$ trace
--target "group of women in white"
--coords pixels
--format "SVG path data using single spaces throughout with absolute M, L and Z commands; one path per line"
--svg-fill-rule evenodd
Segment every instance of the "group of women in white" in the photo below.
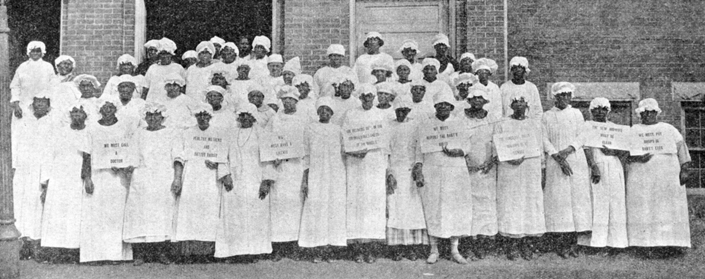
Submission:
M 102 91 L 98 78 L 88 74 L 74 75 L 75 59 L 62 55 L 51 64 L 42 60 L 45 44 L 33 40 L 27 47 L 28 60 L 18 67 L 11 85 L 13 115 L 12 132 L 15 218 L 26 244 L 24 257 L 79 257 L 80 262 L 116 262 L 133 260 L 133 246 L 138 264 L 145 260 L 165 263 L 203 261 L 216 257 L 230 261 L 257 261 L 257 255 L 270 254 L 273 260 L 303 253 L 315 262 L 336 259 L 344 252 L 357 262 L 372 262 L 385 248 L 394 260 L 426 256 L 428 264 L 439 261 L 439 240 L 449 239 L 451 260 L 462 264 L 487 255 L 500 240 L 509 259 L 531 259 L 536 251 L 537 238 L 544 235 L 551 247 L 560 257 L 578 256 L 577 245 L 614 248 L 641 247 L 649 254 L 667 254 L 691 245 L 685 188 L 681 185 L 690 157 L 680 133 L 671 125 L 656 121 L 661 109 L 653 98 L 641 100 L 636 111 L 642 123 L 631 128 L 659 132 L 671 139 L 673 153 L 635 155 L 623 150 L 586 146 L 586 139 L 596 133 L 570 103 L 576 87 L 567 82 L 555 82 L 550 91 L 555 105 L 544 113 L 537 87 L 524 78 L 529 71 L 528 59 L 516 56 L 510 60 L 511 79 L 500 87 L 489 80 L 498 69 L 495 61 L 464 52 L 457 61 L 449 55 L 449 39 L 441 33 L 432 41 L 437 55 L 417 60 L 418 42 L 406 40 L 398 51 L 405 57 L 397 61 L 379 50 L 385 43 L 379 32 L 369 32 L 364 43 L 367 52 L 359 56 L 352 68 L 344 65 L 346 49 L 335 43 L 325 51 L 331 61 L 312 76 L 303 74 L 298 56 L 285 62 L 280 54 L 269 54 L 272 42 L 262 35 L 254 38 L 250 55 L 241 58 L 237 45 L 214 36 L 181 57 L 190 64 L 186 69 L 173 61 L 177 45 L 167 38 L 146 42 L 148 70 L 144 76 L 137 73 L 138 61 L 128 54 L 117 59 L 118 75 L 111 77 Z M 300 156 L 262 161 L 260 144 L 281 131 L 302 136 Z M 505 160 L 498 157 L 497 135 L 523 132 L 534 151 L 521 158 Z M 346 145 L 349 130 L 366 126 L 383 127 L 377 144 L 360 151 Z M 462 137 L 434 146 L 426 146 L 424 130 L 445 125 L 462 132 Z M 597 97 L 589 104 L 593 122 L 609 122 L 610 101 Z M 104 148 L 114 142 L 134 147 L 124 161 L 107 159 Z

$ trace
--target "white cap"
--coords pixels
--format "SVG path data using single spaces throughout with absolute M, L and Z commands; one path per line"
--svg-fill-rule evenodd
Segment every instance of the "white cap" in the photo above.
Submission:
M 213 114 L 213 110 L 211 106 L 205 103 L 200 103 L 200 104 L 193 106 L 195 107 L 192 111 L 192 113 L 194 116 L 205 112 L 206 113 L 212 116 Z
M 455 99 L 452 94 L 440 92 L 436 94 L 433 96 L 434 105 L 439 104 L 445 102 L 450 104 L 454 108 Z
M 371 84 L 363 84 L 359 90 L 356 90 L 357 94 L 357 97 L 368 94 L 377 95 L 377 90 L 375 86 Z
M 489 102 L 490 100 L 489 96 L 488 91 L 485 87 L 476 86 L 472 86 L 468 88 L 468 92 L 467 99 L 471 99 L 470 98 L 479 96 L 482 97 Z
M 345 55 L 345 48 L 343 45 L 339 44 L 332 44 L 327 48 L 326 55 L 327 56 L 328 56 L 332 54 Z
M 257 112 L 257 108 L 254 104 L 247 102 L 249 103 L 244 103 L 240 105 L 236 113 L 238 116 L 243 113 L 247 113 L 254 117 Z
M 518 56 L 516 56 L 511 59 L 509 64 L 510 68 L 515 65 L 524 67 L 525 68 L 527 73 L 530 71 L 529 68 L 529 63 L 527 58 Z
M 476 59 L 474 54 L 466 52 L 467 53 L 463 53 L 458 60 L 459 61 L 463 60 L 464 59 L 469 58 L 473 61 L 477 60 Z
M 644 99 L 639 102 L 638 107 L 635 111 L 638 115 L 639 114 L 645 111 L 656 111 L 659 115 L 662 111 L 659 107 L 658 103 L 655 99 L 651 98 L 646 98 L 648 99 Z
M 88 81 L 92 83 L 95 88 L 99 88 L 101 84 L 95 76 L 87 74 L 83 74 L 76 76 L 73 81 L 77 86 L 83 81 Z
M 408 40 L 404 40 L 400 48 L 399 49 L 400 52 L 408 48 L 414 50 L 418 52 L 419 50 L 418 44 L 416 41 L 407 39 Z M 404 58 L 403 60 L 405 60 Z
M 430 58 L 424 58 L 422 62 L 422 68 L 424 68 L 429 65 L 434 66 L 437 71 L 440 69 L 440 63 L 437 59 L 428 57 Z
M 154 48 L 159 49 L 159 42 L 161 41 L 154 39 L 147 41 L 144 45 L 144 47 L 148 49 L 150 48 Z
M 313 85 L 313 78 L 311 75 L 305 74 L 298 74 L 293 78 L 292 83 L 292 85 L 295 86 L 305 83 L 307 83 L 311 88 Z
M 123 64 L 129 63 L 133 65 L 133 66 L 137 66 L 138 64 L 136 58 L 135 59 L 132 55 L 126 54 L 124 54 L 120 56 L 117 61 L 117 69 L 119 69 L 120 65 Z
M 214 44 L 218 44 L 222 46 L 222 45 L 226 43 L 227 42 L 223 39 L 217 36 L 213 36 L 209 41 Z
M 395 61 L 395 65 L 394 68 L 395 70 L 399 68 L 401 66 L 405 66 L 410 70 L 412 69 L 412 65 L 411 64 L 408 60 L 404 59 L 400 59 L 400 60 Z
M 488 58 L 480 58 L 472 62 L 472 70 L 476 73 L 480 70 L 484 69 L 489 71 L 493 74 L 497 72 L 498 67 L 497 63 L 493 60 Z
M 137 77 L 127 74 L 125 74 L 118 77 L 118 80 L 116 84 L 118 85 L 125 82 L 132 83 L 137 87 L 139 84 L 140 86 L 139 80 Z
M 558 94 L 565 93 L 574 93 L 576 88 L 575 87 L 572 83 L 566 82 L 557 82 L 552 85 L 551 90 L 552 95 L 554 96 Z
M 447 46 L 448 47 L 450 47 L 449 39 L 445 34 L 439 33 L 434 38 L 434 40 L 432 44 L 434 46 L 438 44 L 443 44 Z
M 167 109 L 164 105 L 158 103 L 152 102 L 146 102 L 145 104 L 140 111 L 141 115 L 146 115 L 146 113 L 160 113 L 163 115 L 162 116 L 166 117 L 166 113 Z
M 283 57 L 279 54 L 275 54 L 277 53 L 269 55 L 268 60 L 268 64 L 271 63 L 283 63 Z
M 409 94 L 405 94 L 394 99 L 393 104 L 393 106 L 395 110 L 399 108 L 412 108 L 413 101 L 411 96 Z
M 377 70 L 382 70 L 390 72 L 393 72 L 393 66 L 383 62 L 384 61 L 379 61 L 382 59 L 375 61 L 374 61 L 371 66 L 372 71 Z
M 196 48 L 196 52 L 199 54 L 205 50 L 207 50 L 211 55 L 212 57 L 215 53 L 215 47 L 212 42 L 207 41 L 203 41 L 199 43 Z
M 235 43 L 231 42 L 226 42 L 226 43 L 222 45 L 222 49 L 227 48 L 229 48 L 234 50 L 234 53 L 239 55 L 239 49 Z
M 453 84 L 457 87 L 459 84 L 464 83 L 470 83 L 471 85 L 476 83 L 479 81 L 478 77 L 472 74 L 468 73 L 461 73 L 454 79 Z
M 269 52 L 271 48 L 271 40 L 265 36 L 256 36 L 253 40 L 252 45 L 253 49 L 258 45 L 260 45 L 264 47 L 267 52 Z
M 68 61 L 72 62 L 72 65 L 75 66 L 76 64 L 75 60 L 71 56 L 65 55 L 61 55 L 55 59 L 54 62 L 57 67 L 61 62 Z
M 282 99 L 287 97 L 292 98 L 298 100 L 300 94 L 297 88 L 293 86 L 287 85 L 282 85 L 277 91 L 278 98 Z
M 326 106 L 330 108 L 332 110 L 334 110 L 333 101 L 331 97 L 330 96 L 327 96 L 325 97 L 318 98 L 317 102 L 316 100 L 316 109 L 317 109 L 322 106 Z
M 188 58 L 198 58 L 198 53 L 194 50 L 187 50 L 182 56 L 182 60 L 184 60 Z
M 611 106 L 610 102 L 607 98 L 601 97 L 597 97 L 590 101 L 589 110 L 591 110 L 600 107 L 604 107 L 608 109 L 609 112 L 611 110 Z
M 386 81 L 376 84 L 375 86 L 378 93 L 386 93 L 391 94 L 395 96 L 397 96 L 397 92 L 395 86 L 395 84 L 391 82 Z
M 40 49 L 42 54 L 46 54 L 46 47 L 44 43 L 40 41 L 32 41 L 27 45 L 26 50 L 28 56 L 32 50 L 38 48 Z
M 284 66 L 282 71 L 289 71 L 297 75 L 301 74 L 301 66 L 300 59 L 297 55 L 297 57 L 292 58 L 286 62 Z
M 173 72 L 168 74 L 167 74 L 164 79 L 164 84 L 171 84 L 175 83 L 182 87 L 187 84 L 186 83 L 183 77 L 177 73 Z
M 372 38 L 377 38 L 381 40 L 382 38 L 381 34 L 380 33 L 375 31 L 371 31 L 366 34 L 366 40 Z
M 177 46 L 175 42 L 165 37 L 161 39 L 160 38 L 159 43 L 157 48 L 159 52 L 164 51 L 165 51 L 174 55 L 176 50 L 177 50 Z

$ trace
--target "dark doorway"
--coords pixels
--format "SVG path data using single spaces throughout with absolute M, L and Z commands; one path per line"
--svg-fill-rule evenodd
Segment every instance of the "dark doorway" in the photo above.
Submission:
M 8 16 L 8 23 L 10 30 L 9 38 L 10 46 L 10 68 L 12 72 L 23 62 L 28 59 L 26 52 L 26 46 L 31 41 L 37 40 L 45 43 L 47 52 L 44 57 L 45 60 L 53 64 L 53 60 L 60 54 L 60 27 L 61 1 L 31 0 L 18 0 L 16 1 L 6 1 Z
M 145 0 L 147 15 L 147 40 L 167 37 L 173 40 L 178 45 L 177 58 L 186 51 L 194 49 L 199 42 L 208 40 L 214 36 L 218 36 L 228 41 L 237 43 L 239 36 L 247 36 L 251 41 L 254 36 L 261 35 L 271 36 L 272 26 L 272 1 L 240 0 Z

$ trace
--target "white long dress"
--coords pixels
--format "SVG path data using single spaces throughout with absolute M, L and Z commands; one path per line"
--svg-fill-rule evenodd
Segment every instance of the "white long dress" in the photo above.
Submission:
M 42 238 L 41 245 L 45 247 L 70 248 L 79 248 L 80 238 L 80 231 L 84 185 L 81 175 L 84 152 L 90 152 L 88 129 L 74 130 L 67 125 L 57 128 L 53 138 L 54 148 L 52 168 L 47 191 L 42 220 Z
M 150 242 L 161 242 L 170 240 L 173 233 L 175 198 L 171 191 L 171 187 L 174 180 L 174 162 L 182 155 L 183 149 L 178 130 L 170 128 L 165 128 L 155 131 L 149 131 L 142 127 L 135 133 L 136 143 L 139 149 L 140 164 L 134 170 L 126 204 L 123 237 L 124 241 L 129 243 Z
M 195 100 L 201 101 L 201 102 L 205 101 L 205 90 L 211 83 L 211 78 L 214 71 L 219 70 L 221 66 L 219 62 L 214 62 L 209 65 L 204 67 L 200 67 L 196 64 L 186 70 L 185 75 L 185 79 L 187 83 L 185 94 Z
M 578 244 L 586 246 L 624 248 L 628 246 L 627 229 L 626 223 L 627 219 L 626 204 L 625 179 L 623 165 L 618 156 L 607 156 L 598 148 L 584 147 L 592 149 L 594 161 L 598 167 L 601 175 L 599 184 L 592 184 L 592 231 L 590 235 L 580 235 L 578 238 Z M 583 131 L 587 133 L 593 132 L 587 121 Z
M 216 233 L 219 222 L 222 185 L 218 180 L 229 173 L 225 164 L 220 164 L 217 170 L 210 169 L 206 166 L 204 158 L 191 156 L 187 149 L 187 141 L 195 137 L 221 138 L 224 142 L 228 137 L 225 131 L 217 127 L 210 127 L 203 131 L 196 125 L 181 132 L 185 151 L 180 159 L 184 161 L 183 178 L 183 184 L 181 193 L 177 200 L 175 223 L 175 230 L 171 241 L 197 241 L 212 242 L 216 240 Z
M 509 116 L 513 114 L 513 109 L 511 109 L 511 99 L 513 95 L 528 96 L 527 102 L 529 107 L 528 111 L 526 113 L 527 116 L 534 119 L 541 119 L 541 115 L 543 114 L 543 109 L 538 89 L 535 84 L 529 81 L 525 81 L 525 84 L 517 85 L 510 80 L 501 85 L 500 87 L 502 98 L 503 116 Z
M 346 78 L 351 80 L 354 84 L 358 84 L 358 79 L 357 75 L 353 69 L 347 66 L 341 66 L 337 68 L 333 68 L 329 66 L 327 66 L 317 70 L 313 77 L 314 81 L 314 86 L 317 90 L 315 91 L 319 92 L 319 97 L 329 96 L 334 97 L 331 95 L 326 95 L 333 92 L 325 92 L 324 89 L 329 85 L 334 83 L 338 83 L 342 78 Z
M 144 120 L 144 116 L 142 110 L 146 106 L 146 101 L 138 97 L 130 100 L 127 104 L 123 105 L 121 101 L 119 101 L 115 104 L 118 109 L 116 116 L 122 121 L 129 122 L 130 128 L 133 131 L 137 131 L 137 127 L 146 127 L 146 123 Z
M 497 168 L 497 214 L 498 230 L 501 235 L 509 237 L 539 236 L 546 232 L 546 225 L 545 221 L 543 195 L 541 183 L 541 162 L 543 158 L 539 157 L 527 158 L 519 165 L 515 166 L 505 162 L 500 162 Z M 516 131 L 533 131 L 536 141 L 542 146 L 543 137 L 542 126 L 538 119 L 530 119 L 518 120 L 510 118 L 505 118 L 495 126 L 495 133 L 500 133 Z
M 267 66 L 268 62 L 268 56 L 261 59 L 256 59 L 253 55 L 252 58 L 244 62 L 250 66 L 250 70 L 248 76 L 252 80 L 257 80 L 262 77 L 269 75 L 269 70 Z
M 546 221 L 546 228 L 548 232 L 577 232 L 590 231 L 592 226 L 592 211 L 590 174 L 581 141 L 579 137 L 585 124 L 582 114 L 579 110 L 569 106 L 562 110 L 554 107 L 543 114 L 542 123 L 546 133 L 546 152 L 550 155 L 571 146 L 576 150 L 566 158 L 574 174 L 568 176 L 563 173 L 559 164 L 552 158 L 547 157 L 545 175 L 544 202 L 544 210 Z
M 166 118 L 164 122 L 165 126 L 183 130 L 192 127 L 198 123 L 193 115 L 193 110 L 201 103 L 186 95 L 182 94 L 172 98 L 167 97 L 162 103 L 166 108 Z
M 489 80 L 487 86 L 483 85 L 482 83 L 478 82 L 472 85 L 477 87 L 484 88 L 487 92 L 488 102 L 483 108 L 489 112 L 488 117 L 495 119 L 501 119 L 503 116 L 503 107 L 502 92 L 497 84 Z
M 639 124 L 632 127 L 634 132 L 647 130 L 652 131 L 659 131 L 668 136 L 672 137 L 677 146 L 677 154 L 656 154 L 646 163 L 632 163 L 628 166 L 626 187 L 627 227 L 629 246 L 643 246 L 647 247 L 660 246 L 669 246 L 690 247 L 691 241 L 689 223 L 688 207 L 685 187 L 680 184 L 679 178 L 680 166 L 691 159 L 682 136 L 676 128 L 666 123 L 658 123 L 653 125 L 647 125 Z
M 428 242 L 422 237 L 425 236 L 426 223 L 421 198 L 420 190 L 412 179 L 411 171 L 417 160 L 416 158 L 418 145 L 416 136 L 418 124 L 417 121 L 407 119 L 404 123 L 395 121 L 390 123 L 390 169 L 397 182 L 397 188 L 392 195 L 387 196 L 387 208 L 388 212 L 387 225 L 388 230 L 387 234 L 396 233 L 400 230 L 424 230 L 421 233 L 422 238 L 415 242 L 397 243 L 388 237 L 388 244 L 419 244 Z
M 230 171 L 232 175 L 234 188 L 230 191 L 223 191 L 220 218 L 217 227 L 217 234 L 215 246 L 215 257 L 227 257 L 239 255 L 247 255 L 266 254 L 272 252 L 271 239 L 272 234 L 270 216 L 270 199 L 269 195 L 263 200 L 259 199 L 259 191 L 260 185 L 263 180 L 272 178 L 270 163 L 260 163 L 259 150 L 259 141 L 260 127 L 254 126 L 246 129 L 237 128 L 230 134 L 229 145 Z
M 386 202 L 386 171 L 388 167 L 388 147 L 383 142 L 382 148 L 368 151 L 364 158 L 356 158 L 348 155 L 345 159 L 347 182 L 347 220 L 346 224 L 347 230 L 347 236 L 348 240 L 363 239 L 386 239 L 386 218 L 385 214 Z M 347 112 L 343 122 L 343 127 L 353 124 L 380 122 L 388 121 L 383 111 L 375 107 L 368 110 L 358 107 Z
M 346 246 L 346 178 L 342 152 L 342 132 L 340 126 L 330 123 L 325 124 L 316 122 L 308 125 L 304 135 L 304 145 L 307 155 L 304 159 L 304 168 L 308 167 L 309 171 L 308 188 L 308 194 L 303 206 L 298 244 L 302 247 L 313 247 L 329 245 L 338 246 Z
M 428 234 L 433 237 L 446 238 L 470 235 L 472 231 L 472 212 L 473 208 L 472 201 L 473 197 L 469 182 L 470 178 L 464 157 L 450 157 L 439 151 L 420 155 L 423 168 L 425 183 L 421 190 L 424 211 L 426 219 Z M 435 117 L 426 120 L 419 125 L 427 126 L 458 121 L 461 121 L 452 115 L 443 122 Z M 462 148 L 465 152 L 467 147 Z
M 37 240 L 41 238 L 41 230 L 43 205 L 39 197 L 42 192 L 41 183 L 50 178 L 52 168 L 54 144 L 52 140 L 55 127 L 59 126 L 58 117 L 65 115 L 53 110 L 41 118 L 36 118 L 31 109 L 25 109 L 20 123 L 18 138 L 23 140 L 18 142 L 16 147 L 17 157 L 14 167 L 15 169 L 13 181 L 13 197 L 15 224 L 22 236 Z
M 497 222 L 497 168 L 493 167 L 488 173 L 484 174 L 480 171 L 471 173 L 469 180 L 472 193 L 472 235 L 494 236 L 498 233 Z M 469 131 L 472 135 L 470 147 L 466 154 L 468 162 L 470 166 L 480 166 L 493 156 L 493 140 L 494 124 L 499 120 L 493 117 L 489 114 L 483 119 L 462 117 L 465 119 Z
M 275 180 L 276 182 L 271 190 L 270 197 L 271 218 L 272 230 L 272 242 L 279 242 L 296 241 L 298 238 L 302 206 L 301 185 L 304 170 L 301 157 L 282 160 L 280 165 L 274 169 Z M 308 123 L 308 116 L 304 112 L 296 111 L 293 115 L 285 114 L 284 110 L 280 110 L 271 120 L 269 129 L 273 132 L 281 131 L 284 129 L 299 133 L 303 136 L 304 130 Z
M 151 102 L 163 103 L 167 98 L 164 79 L 171 73 L 176 73 L 185 78 L 185 70 L 181 65 L 172 62 L 168 65 L 152 64 L 145 75 L 145 83 L 143 86 L 149 89 L 146 101 Z
M 377 79 L 371 74 L 372 70 L 372 65 L 377 63 L 386 64 L 392 69 L 394 68 L 394 61 L 391 55 L 383 52 L 379 52 L 381 53 L 371 55 L 366 53 L 361 55 L 357 58 L 353 67 L 353 71 L 355 72 L 360 83 L 363 84 L 368 83 L 373 84 Z
M 111 169 L 97 169 L 93 166 L 91 178 L 95 189 L 92 194 L 84 194 L 83 202 L 80 241 L 80 262 L 101 261 L 119 261 L 132 260 L 132 249 L 130 244 L 123 242 L 123 225 L 128 182 L 123 172 L 114 173 Z M 119 121 L 111 126 L 103 126 L 96 123 L 88 127 L 92 147 L 94 142 L 101 139 L 116 138 L 122 138 L 130 133 L 127 123 Z M 91 147 L 92 153 L 96 152 Z
M 353 109 L 357 108 L 361 106 L 361 101 L 357 98 L 351 96 L 351 97 L 347 99 L 343 99 L 339 97 L 333 97 L 333 108 L 334 113 L 330 121 L 332 123 L 340 126 L 343 124 L 343 120 L 347 112 Z
M 433 104 L 433 100 L 435 95 L 439 94 L 443 94 L 454 95 L 451 87 L 445 82 L 439 78 L 431 82 L 423 80 L 425 87 L 425 94 L 423 98 L 424 101 Z

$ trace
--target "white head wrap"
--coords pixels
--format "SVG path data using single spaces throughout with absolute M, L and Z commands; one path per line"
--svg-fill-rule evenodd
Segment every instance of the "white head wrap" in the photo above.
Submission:
M 227 42 L 223 39 L 217 36 L 214 36 L 208 41 L 214 44 L 218 44 L 222 46 Z
M 134 65 L 132 66 L 137 66 L 138 64 L 136 58 L 128 54 L 124 54 L 120 56 L 117 61 L 117 69 L 119 69 L 121 64 L 126 64 L 128 63 Z
M 235 54 L 239 55 L 239 49 L 235 43 L 231 42 L 226 42 L 226 43 L 222 45 L 222 49 L 227 48 L 233 49 Z
M 118 109 L 119 111 L 119 106 L 117 105 L 120 101 L 114 96 L 100 96 L 102 97 L 96 100 L 97 104 L 97 107 L 99 110 L 108 103 L 110 103 L 114 105 L 117 111 Z
M 523 99 L 528 104 L 529 97 L 525 90 L 520 90 L 518 91 L 512 91 L 509 96 L 510 104 L 515 101 Z
M 377 95 L 377 90 L 375 86 L 371 84 L 363 84 L 359 90 L 356 90 L 357 94 L 356 98 L 357 97 L 368 94 Z
M 144 47 L 148 49 L 150 48 L 154 48 L 159 49 L 160 40 L 153 39 L 148 41 L 144 44 Z
M 467 98 L 468 99 L 479 96 L 482 97 L 489 102 L 490 100 L 489 96 L 488 91 L 485 87 L 473 86 L 468 89 L 468 93 Z
M 299 85 L 301 84 L 306 83 L 310 86 L 308 87 L 313 87 L 313 77 L 309 75 L 305 74 L 298 74 L 293 78 L 292 85 L 295 86 Z
M 253 40 L 252 45 L 253 49 L 258 45 L 260 45 L 264 47 L 267 52 L 269 52 L 271 48 L 271 43 L 270 39 L 265 36 L 256 36 Z
M 38 98 L 51 99 L 52 94 L 53 95 L 52 91 L 48 89 L 43 89 L 45 90 L 42 90 L 35 95 L 34 98 Z
M 397 96 L 397 92 L 395 86 L 392 82 L 386 82 L 386 81 L 375 85 L 376 89 L 376 90 L 379 94 L 381 92 L 391 94 L 395 96 Z
M 258 91 L 259 92 L 264 96 L 264 91 L 265 91 L 264 87 L 263 87 L 258 83 L 252 83 L 248 86 L 247 91 L 248 97 L 250 93 L 254 91 Z
M 282 71 L 289 71 L 297 75 L 301 74 L 301 66 L 300 59 L 298 56 L 292 58 L 286 62 L 284 66 Z
M 474 84 L 478 82 L 479 81 L 478 77 L 472 74 L 468 73 L 462 73 L 456 77 L 453 82 L 453 84 L 457 87 L 459 84 L 464 83 Z
M 183 77 L 177 73 L 173 72 L 168 74 L 167 74 L 165 78 L 164 79 L 164 84 L 171 84 L 175 83 L 182 87 L 183 87 L 186 83 Z
M 449 104 L 454 108 L 455 99 L 452 94 L 447 93 L 443 93 L 439 92 L 440 93 L 435 94 L 433 98 L 434 104 L 434 105 L 439 104 L 445 102 Z
M 399 49 L 400 52 L 408 48 L 414 50 L 418 52 L 419 50 L 418 44 L 416 41 L 406 39 L 408 40 L 404 40 L 400 48 Z M 403 60 L 405 60 L 404 58 Z
M 434 46 L 438 44 L 443 44 L 447 46 L 448 47 L 450 47 L 449 39 L 445 34 L 439 33 L 434 38 L 434 40 L 432 44 Z
M 611 106 L 610 102 L 607 98 L 601 97 L 597 97 L 590 101 L 589 110 L 592 110 L 599 107 L 604 107 L 608 109 L 609 112 L 611 110 Z
M 557 82 L 552 85 L 551 90 L 552 95 L 554 96 L 561 93 L 574 93 L 576 88 L 575 87 L 572 83 L 568 82 Z
M 518 56 L 516 56 L 511 59 L 509 64 L 510 68 L 515 65 L 524 67 L 525 68 L 527 73 L 529 73 L 530 72 L 529 67 L 529 63 L 527 58 Z
M 42 54 L 46 54 L 46 47 L 44 43 L 40 41 L 32 41 L 27 45 L 26 50 L 27 55 L 29 55 L 32 50 L 38 48 L 40 49 Z
M 460 61 L 464 59 L 469 58 L 473 61 L 477 60 L 476 59 L 475 55 L 471 53 L 465 52 L 467 53 L 463 53 L 458 60 L 459 61 Z
M 645 111 L 656 111 L 659 115 L 662 111 L 659 107 L 658 102 L 653 98 L 646 98 L 648 99 L 644 99 L 639 102 L 638 107 L 635 111 L 638 115 Z
M 186 60 L 188 58 L 198 58 L 198 53 L 194 50 L 187 50 L 182 56 L 182 60 Z
M 497 63 L 493 60 L 488 58 L 479 58 L 472 63 L 472 70 L 476 73 L 478 71 L 483 69 L 488 70 L 493 74 L 497 71 L 498 67 Z
M 176 50 L 177 50 L 177 46 L 175 42 L 165 37 L 161 39 L 160 39 L 157 47 L 158 51 L 165 51 L 173 55 L 174 55 Z
M 332 54 L 345 55 L 345 48 L 343 45 L 339 44 L 332 44 L 327 48 L 326 55 L 327 56 L 328 56 Z
M 297 88 L 293 86 L 287 85 L 283 85 L 278 89 L 277 93 L 279 98 L 282 99 L 288 97 L 293 98 L 297 100 L 299 99 L 300 94 Z
M 327 97 L 322 97 L 318 99 L 315 106 L 316 106 L 316 110 L 317 109 L 322 106 L 326 106 L 330 108 L 332 110 L 334 110 L 333 101 L 331 97 L 329 96 L 325 96 Z
M 378 59 L 372 63 L 371 68 L 372 71 L 377 70 L 382 70 L 390 72 L 393 72 L 393 65 L 390 65 L 386 63 L 380 59 Z
M 424 80 L 422 79 L 418 80 L 412 80 L 410 86 L 410 88 L 412 88 L 416 86 L 424 87 L 424 89 L 426 88 L 426 84 Z
M 393 106 L 395 110 L 401 108 L 412 108 L 413 101 L 411 96 L 409 94 L 405 94 L 394 99 Z
M 283 63 L 283 57 L 279 54 L 275 54 L 277 53 L 269 55 L 268 60 L 268 64 L 271 63 Z
M 140 84 L 138 78 L 134 76 L 127 74 L 125 74 L 118 77 L 118 81 L 116 84 L 118 85 L 125 82 L 133 83 L 135 86 L 136 87 Z
M 66 55 L 61 55 L 54 60 L 55 66 L 57 66 L 62 62 L 66 61 L 70 61 L 75 68 L 76 64 L 75 59 L 70 56 Z
M 208 92 L 215 92 L 219 93 L 223 96 L 225 96 L 226 90 L 220 86 L 214 85 L 209 85 L 204 91 L 205 94 L 203 95 L 207 95 Z
M 366 40 L 372 38 L 377 38 L 381 40 L 382 40 L 382 37 L 380 33 L 375 31 L 371 31 L 366 34 Z
M 433 58 L 424 58 L 422 62 L 422 68 L 424 68 L 429 65 L 434 66 L 437 71 L 440 69 L 440 63 L 437 59 Z
M 101 84 L 100 83 L 95 76 L 86 74 L 82 74 L 80 75 L 75 77 L 73 81 L 76 85 L 77 86 L 79 86 L 82 81 L 90 81 L 97 90 L 99 88 Z
M 212 42 L 207 41 L 203 41 L 199 43 L 196 48 L 196 53 L 199 54 L 205 50 L 206 50 L 211 54 L 211 58 L 215 53 L 215 47 Z
M 146 102 L 145 104 L 140 111 L 140 112 L 142 116 L 146 116 L 146 113 L 153 113 L 151 114 L 157 113 L 161 113 L 163 117 L 166 117 L 166 113 L 167 109 L 164 105 L 158 103 L 152 102 Z
M 204 112 L 207 113 L 212 116 L 213 115 L 213 111 L 211 106 L 209 104 L 203 103 L 199 103 L 201 104 L 196 105 L 192 112 L 194 116 Z
M 244 103 L 240 105 L 236 113 L 238 116 L 243 113 L 247 113 L 254 117 L 257 112 L 257 108 L 254 104 L 248 103 Z
M 394 69 L 396 70 L 401 66 L 405 66 L 410 70 L 412 69 L 412 65 L 411 64 L 408 60 L 404 59 L 401 59 L 396 61 L 395 60 L 395 64 Z

